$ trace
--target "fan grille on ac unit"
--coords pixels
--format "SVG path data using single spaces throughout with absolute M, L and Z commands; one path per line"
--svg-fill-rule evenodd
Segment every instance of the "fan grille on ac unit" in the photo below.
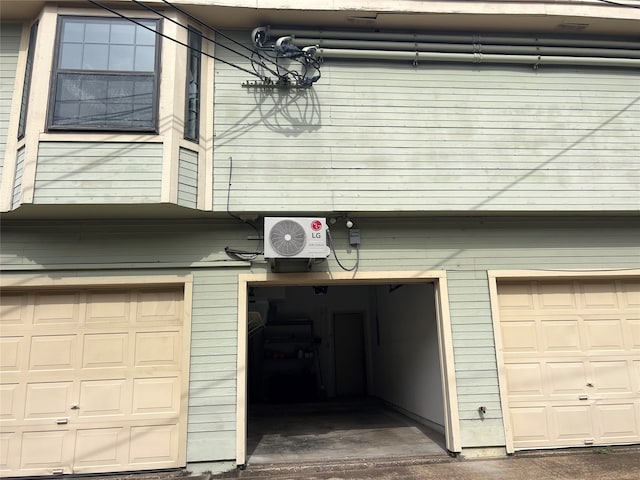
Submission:
M 297 222 L 290 220 L 281 220 L 272 226 L 269 236 L 269 240 L 272 247 L 279 255 L 288 256 L 294 256 L 298 254 L 304 249 L 306 242 L 306 233 L 302 226 Z

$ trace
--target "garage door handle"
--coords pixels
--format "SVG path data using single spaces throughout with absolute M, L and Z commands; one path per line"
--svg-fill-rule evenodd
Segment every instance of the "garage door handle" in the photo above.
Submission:
M 588 395 L 584 394 L 578 396 L 579 400 L 588 400 Z
M 68 418 L 61 418 L 57 419 L 56 423 L 60 425 L 63 424 L 68 424 L 69 420 Z

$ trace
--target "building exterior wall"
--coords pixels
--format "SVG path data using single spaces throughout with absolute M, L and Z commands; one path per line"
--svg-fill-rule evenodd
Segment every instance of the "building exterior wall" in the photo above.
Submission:
M 178 198 L 177 202 L 179 205 L 191 208 L 197 208 L 198 186 L 198 154 L 185 148 L 181 148 L 179 158 L 178 185 Z
M 1 183 L 10 117 L 20 113 L 11 111 L 18 59 L 22 30 L 22 26 L 15 24 L 3 24 L 0 27 L 0 183 Z
M 447 271 L 450 310 L 462 444 L 462 448 L 504 446 L 505 440 L 500 403 L 487 270 L 542 269 L 550 273 L 576 269 L 614 271 L 639 267 L 640 250 L 636 240 L 640 231 L 637 220 L 598 217 L 577 219 L 538 218 L 534 220 L 449 218 L 445 219 L 362 219 L 357 222 L 362 231 L 361 272 L 443 269 Z M 2 264 L 5 276 L 22 275 L 61 277 L 83 275 L 193 273 L 192 337 L 187 462 L 235 459 L 236 415 L 237 290 L 239 274 L 266 272 L 268 264 L 229 261 L 222 249 L 230 243 L 245 249 L 246 225 L 225 222 L 177 222 L 172 224 L 155 222 L 70 222 L 6 225 L 3 230 Z M 341 231 L 334 234 L 338 256 L 343 259 L 353 255 L 340 246 L 348 243 Z M 339 270 L 334 261 L 330 259 L 320 270 Z M 484 419 L 479 418 L 477 408 L 481 404 L 488 408 Z
M 39 146 L 35 184 L 34 204 L 99 203 L 103 204 L 116 203 L 142 203 L 159 202 L 161 197 L 162 171 L 162 144 L 156 143 L 60 142 L 41 142 Z
M 430 62 L 342 60 L 327 57 L 321 65 L 322 78 L 309 90 L 280 90 L 240 87 L 250 76 L 221 62 L 216 65 L 216 112 L 214 209 L 223 210 L 229 187 L 232 208 L 239 211 L 406 211 L 475 212 L 640 211 L 640 140 L 637 135 L 640 113 L 637 91 L 638 70 L 540 66 L 456 65 Z M 218 54 L 225 61 L 250 68 L 250 64 L 222 48 Z M 233 37 L 246 42 L 249 32 Z M 228 178 L 229 168 L 234 172 L 230 183 Z

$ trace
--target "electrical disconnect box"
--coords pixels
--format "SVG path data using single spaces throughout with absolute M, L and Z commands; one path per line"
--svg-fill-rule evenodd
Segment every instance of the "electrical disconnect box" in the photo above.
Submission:
M 350 245 L 355 246 L 360 245 L 361 240 L 360 235 L 360 230 L 358 229 L 353 229 L 349 230 L 349 241 Z

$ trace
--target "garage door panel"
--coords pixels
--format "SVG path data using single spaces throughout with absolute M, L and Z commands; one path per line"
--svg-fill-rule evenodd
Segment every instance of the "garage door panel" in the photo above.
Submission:
M 503 349 L 505 353 L 516 353 L 535 352 L 539 351 L 536 326 L 535 322 L 531 321 L 515 322 L 503 323 L 502 327 L 503 337 L 505 340 L 503 343 Z
M 62 294 L 58 293 L 46 294 L 35 294 L 33 322 L 34 326 L 51 325 L 77 325 L 79 322 L 79 299 L 77 294 Z
M 536 445 L 547 443 L 550 437 L 550 433 L 548 427 L 547 412 L 545 407 L 514 407 L 510 409 L 511 422 L 514 433 L 514 440 L 520 443 Z
M 4 474 L 8 471 L 15 469 L 17 465 L 12 465 L 19 454 L 19 444 L 18 446 L 19 438 L 17 432 L 9 430 L 3 427 L 2 431 L 0 431 L 0 473 Z
M 27 343 L 27 339 L 22 336 L 15 336 L 11 337 L 4 337 L 0 339 L 0 373 L 17 372 L 23 371 L 26 367 Z
M 55 430 L 53 431 L 27 431 L 23 433 L 22 438 L 20 462 L 20 469 L 24 471 L 31 471 L 34 473 L 41 473 L 50 472 L 59 468 L 64 469 L 64 473 L 70 473 L 70 468 L 73 462 L 73 434 L 67 430 Z
M 627 307 L 629 307 L 631 312 L 632 311 L 636 312 L 640 311 L 640 282 L 635 282 L 629 281 L 621 284 L 619 289 L 621 293 L 623 300 L 623 304 Z
M 631 374 L 633 371 L 629 362 L 622 360 L 617 361 L 592 361 L 590 365 L 593 379 L 593 383 L 596 393 L 600 395 L 607 394 L 632 394 Z
M 178 415 L 178 409 L 180 402 L 180 386 L 178 377 L 166 377 L 164 378 L 148 378 L 134 379 L 133 386 L 133 392 L 132 413 L 135 415 L 174 414 Z
M 129 463 L 133 465 L 146 465 L 146 468 L 164 468 L 175 464 L 174 460 L 178 443 L 178 432 L 175 425 L 149 425 L 151 426 L 132 427 L 131 431 L 129 457 Z
M 540 364 L 535 363 L 528 364 L 509 364 L 505 368 L 511 394 L 514 399 L 519 399 L 523 397 L 527 399 L 544 396 L 543 377 Z
M 550 282 L 548 283 L 540 283 L 534 284 L 538 293 L 535 297 L 538 302 L 538 309 L 543 312 L 556 311 L 572 311 L 576 309 L 576 294 L 573 282 Z
M 26 420 L 50 419 L 52 424 L 59 418 L 68 418 L 72 399 L 73 382 L 51 382 L 33 383 L 27 384 L 26 391 L 25 413 L 24 416 Z
M 127 465 L 127 451 L 129 427 L 117 427 L 115 428 L 102 428 L 80 429 L 76 431 L 74 472 L 81 473 L 89 471 L 93 472 L 114 471 L 121 469 Z
M 640 442 L 640 283 L 636 280 L 571 280 L 557 281 L 512 281 L 498 284 L 499 310 L 503 349 L 504 375 L 515 449 L 540 448 Z M 528 291 L 531 299 L 524 298 Z
M 638 405 L 639 402 L 630 402 L 625 404 L 605 405 L 596 405 L 594 406 L 597 423 L 600 429 L 600 439 L 608 441 L 615 442 L 634 441 L 640 435 L 639 426 L 639 420 L 637 415 Z
M 566 406 L 554 406 L 550 407 L 551 413 L 552 426 L 555 434 L 554 439 L 562 444 L 568 440 L 582 440 L 593 437 L 593 428 L 592 413 L 590 405 L 570 405 Z
M 103 324 L 107 323 L 111 325 L 117 324 L 126 325 L 130 323 L 131 317 L 131 293 L 123 291 L 98 292 L 92 291 L 87 294 L 87 308 L 85 320 L 86 325 L 92 327 L 98 327 Z
M 14 383 L 12 384 L 4 384 L 0 385 L 0 422 L 16 421 L 23 416 L 24 406 L 24 393 L 23 395 L 24 386 L 18 383 Z M 4 426 L 7 423 L 3 423 Z
M 117 332 L 113 333 L 88 334 L 84 336 L 84 343 L 82 357 L 82 365 L 84 369 L 97 368 L 113 368 L 117 367 L 126 368 L 128 360 L 129 336 L 128 332 Z
M 74 362 L 76 355 L 76 351 L 77 335 L 42 335 L 40 336 L 33 336 L 31 340 L 29 360 L 29 370 L 33 371 L 52 370 L 71 370 L 75 367 Z
M 88 380 L 80 382 L 80 399 L 79 403 L 78 416 L 82 419 L 107 416 L 123 416 L 128 413 L 130 409 L 127 405 L 127 395 L 130 390 L 127 386 L 127 380 L 123 378 L 121 379 L 95 380 Z
M 166 325 L 178 325 L 182 323 L 181 319 L 182 303 L 182 293 L 176 290 L 170 290 L 166 291 L 140 292 L 139 297 L 139 302 L 137 314 L 137 323 L 142 324 L 152 323 L 157 326 Z
M 630 348 L 634 350 L 640 350 L 640 319 L 631 319 L 627 321 L 629 327 L 630 335 L 628 336 L 630 343 Z
M 618 299 L 614 281 L 603 282 L 595 281 L 584 281 L 579 283 L 579 287 L 582 294 L 581 299 L 582 307 L 588 310 L 618 310 Z
M 25 326 L 31 317 L 27 309 L 28 309 L 27 297 L 25 295 L 9 294 L 2 294 L 0 297 L 0 325 L 3 330 L 13 326 Z
M 574 320 L 544 320 L 540 322 L 540 327 L 542 331 L 543 347 L 543 352 L 580 352 L 582 349 L 582 345 L 580 333 L 580 329 L 577 318 Z
M 585 366 L 583 362 L 548 362 L 546 366 L 548 374 L 549 386 L 549 395 L 558 397 L 570 395 L 575 398 L 586 390 L 587 376 Z
M 618 318 L 613 318 L 609 319 L 601 319 L 595 320 L 585 319 L 583 329 L 586 335 L 587 344 L 586 349 L 594 351 L 625 351 L 625 345 L 623 333 L 622 320 Z
M 7 313 L 0 340 L 0 367 L 2 374 L 0 388 L 0 470 L 3 476 L 49 475 L 63 473 L 97 473 L 179 467 L 184 465 L 186 448 L 186 402 L 185 391 L 188 354 L 183 344 L 189 340 L 185 333 L 183 289 L 173 286 L 169 288 L 109 289 L 68 289 L 57 291 L 24 292 L 2 296 L 1 311 Z
M 157 331 L 153 332 L 141 332 L 135 335 L 135 367 L 141 367 L 160 366 L 177 368 L 180 364 L 181 350 L 180 333 L 177 331 Z

